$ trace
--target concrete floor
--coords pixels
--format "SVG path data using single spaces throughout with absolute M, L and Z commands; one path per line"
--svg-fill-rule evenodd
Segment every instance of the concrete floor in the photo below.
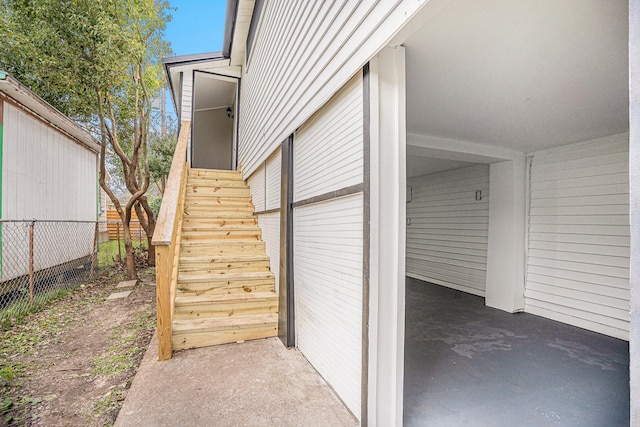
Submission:
M 154 337 L 131 387 L 114 426 L 235 426 L 358 426 L 357 421 L 350 413 L 298 350 L 285 348 L 277 338 L 264 339 L 176 352 L 170 361 L 157 362 L 157 338 Z
M 406 426 L 608 426 L 629 426 L 629 347 L 627 342 L 528 314 L 510 314 L 484 306 L 484 298 L 407 278 L 406 283 L 406 302 L 404 420 Z

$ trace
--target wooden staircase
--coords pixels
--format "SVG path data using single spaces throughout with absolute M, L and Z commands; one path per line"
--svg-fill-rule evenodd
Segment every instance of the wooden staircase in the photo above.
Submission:
M 183 349 L 277 336 L 278 310 L 278 296 L 275 290 L 275 279 L 269 268 L 269 262 L 251 199 L 249 188 L 243 180 L 240 172 L 199 169 L 188 169 L 179 256 L 171 341 L 173 350 Z

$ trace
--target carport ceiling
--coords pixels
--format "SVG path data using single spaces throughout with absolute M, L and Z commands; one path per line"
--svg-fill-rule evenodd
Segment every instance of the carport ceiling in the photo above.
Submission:
M 441 12 L 403 43 L 406 48 L 407 92 L 407 133 L 441 137 L 485 144 L 527 152 L 628 131 L 628 6 L 626 0 L 453 0 Z
M 236 83 L 225 80 L 222 80 L 214 76 L 210 76 L 203 73 L 197 73 L 195 80 L 195 110 L 202 110 L 220 108 L 225 108 L 233 105 L 235 99 L 236 89 Z

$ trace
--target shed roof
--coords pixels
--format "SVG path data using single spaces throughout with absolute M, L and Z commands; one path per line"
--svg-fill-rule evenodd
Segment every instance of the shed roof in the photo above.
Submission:
M 84 147 L 94 152 L 99 152 L 100 148 L 99 142 L 85 129 L 80 126 L 17 80 L 5 72 L 0 71 L 0 91 L 47 122 L 75 139 Z

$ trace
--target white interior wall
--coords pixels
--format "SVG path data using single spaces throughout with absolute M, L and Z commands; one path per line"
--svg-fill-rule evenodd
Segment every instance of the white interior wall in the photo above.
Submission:
M 629 158 L 628 133 L 611 136 L 531 154 L 528 251 L 525 308 L 528 312 L 623 339 L 629 339 L 629 239 Z
M 407 202 L 407 235 L 406 272 L 407 276 L 478 295 L 484 297 L 485 292 L 487 261 L 487 245 L 489 222 L 489 165 L 482 164 L 408 179 L 406 184 L 410 190 L 411 200 Z
M 192 153 L 192 167 L 199 168 L 226 170 L 232 170 L 234 120 L 227 115 L 225 107 L 220 108 L 195 111 L 192 126 L 192 135 L 194 142 Z

